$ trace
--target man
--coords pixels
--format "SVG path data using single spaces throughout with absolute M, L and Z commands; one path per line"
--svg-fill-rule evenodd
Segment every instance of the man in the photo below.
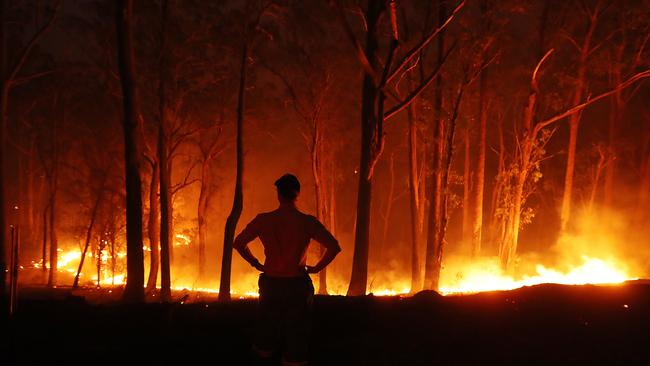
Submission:
M 326 228 L 313 216 L 304 214 L 297 209 L 296 203 L 300 190 L 300 183 L 294 175 L 285 174 L 275 182 L 280 207 L 273 211 L 257 215 L 235 239 L 233 246 L 247 262 L 262 273 L 259 279 L 259 299 L 260 321 L 258 334 L 253 347 L 258 356 L 263 359 L 269 359 L 282 343 L 284 344 L 283 365 L 306 365 L 310 328 L 310 319 L 314 290 L 309 274 L 319 272 L 329 264 L 341 250 L 338 242 Z M 315 265 L 311 266 L 306 265 L 306 252 L 311 239 L 315 240 L 327 249 Z M 258 236 L 262 242 L 266 259 L 263 265 L 246 246 Z

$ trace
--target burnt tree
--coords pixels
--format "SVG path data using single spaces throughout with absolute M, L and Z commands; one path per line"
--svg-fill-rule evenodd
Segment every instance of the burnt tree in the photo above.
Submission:
M 135 82 L 133 32 L 133 0 L 119 0 L 116 9 L 116 27 L 118 50 L 118 65 L 123 97 L 123 108 L 124 116 L 123 120 L 126 200 L 127 276 L 126 286 L 123 295 L 123 300 L 127 302 L 144 302 L 144 265 L 142 219 L 142 202 L 140 168 L 141 155 L 138 140 L 138 100 Z

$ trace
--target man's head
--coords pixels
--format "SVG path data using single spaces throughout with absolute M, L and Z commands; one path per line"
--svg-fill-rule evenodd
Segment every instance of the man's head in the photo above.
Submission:
M 300 190 L 300 185 L 299 181 L 297 177 L 291 174 L 285 174 L 277 180 L 274 183 L 277 188 L 278 198 L 281 201 L 295 202 L 299 194 Z

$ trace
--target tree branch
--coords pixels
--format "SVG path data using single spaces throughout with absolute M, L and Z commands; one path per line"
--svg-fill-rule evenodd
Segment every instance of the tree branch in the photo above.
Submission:
M 439 64 L 434 72 L 417 88 L 405 99 L 403 101 L 392 108 L 384 114 L 384 121 L 389 119 L 410 105 L 431 83 L 439 74 L 447 58 L 452 51 L 455 45 L 452 45 L 444 56 L 441 63 Z
M 375 85 L 377 85 L 379 78 L 376 72 L 372 66 L 361 44 L 357 39 L 352 29 L 345 16 L 343 9 L 340 5 L 338 1 L 335 0 L 334 3 L 337 10 L 337 14 L 342 24 L 345 31 L 346 35 L 355 48 L 357 55 L 358 59 L 366 73 L 375 81 Z
M 462 8 L 465 4 L 465 1 L 463 0 L 452 12 L 445 22 L 441 26 L 437 28 L 426 37 L 417 45 L 406 54 L 402 60 L 398 63 L 396 68 L 390 73 L 386 82 L 390 82 L 410 61 L 448 25 L 455 16 Z
M 595 97 L 588 100 L 554 116 L 537 123 L 534 129 L 536 133 L 551 124 L 575 113 L 579 112 L 591 104 L 618 92 L 632 85 L 638 81 L 650 77 L 650 70 L 646 70 L 636 74 L 620 84 L 615 88 L 600 94 Z
M 43 35 L 50 29 L 56 19 L 62 2 L 58 0 L 55 6 L 54 12 L 46 24 L 38 30 L 34 36 L 30 40 L 27 45 L 23 50 L 16 64 L 12 67 L 10 72 L 6 80 L 11 83 L 15 78 L 18 72 L 24 64 L 29 54 L 33 48 L 38 42 Z

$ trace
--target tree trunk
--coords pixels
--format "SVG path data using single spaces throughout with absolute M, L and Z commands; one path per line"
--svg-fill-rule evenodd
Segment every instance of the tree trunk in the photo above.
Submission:
M 160 54 L 159 61 L 159 106 L 158 156 L 160 175 L 160 208 L 161 214 L 160 229 L 161 259 L 161 301 L 168 302 L 171 300 L 171 252 L 173 243 L 171 226 L 172 220 L 171 163 L 171 158 L 169 154 L 168 139 L 166 128 L 166 77 L 166 21 L 168 6 L 168 0 L 163 0 L 161 4 Z
M 421 272 L 419 256 L 419 229 L 418 225 L 419 219 L 419 207 L 421 203 L 419 200 L 419 191 L 417 165 L 417 106 L 413 102 L 408 108 L 408 136 L 409 170 L 409 190 L 411 242 L 411 292 L 413 293 L 421 290 Z M 414 90 L 412 84 L 410 90 Z
M 56 217 L 55 213 L 56 209 L 56 178 L 53 178 L 53 183 L 54 187 L 51 188 L 51 192 L 49 206 L 50 211 L 49 214 L 50 248 L 50 264 L 47 287 L 55 287 L 57 282 L 58 260 L 58 240 L 56 232 L 56 223 L 55 219 Z
M 5 18 L 4 13 L 5 4 L 4 0 L 0 0 L 0 74 L 0 81 L 3 85 L 0 85 L 0 309 L 4 310 L 4 304 L 7 288 L 7 258 L 6 254 L 7 242 L 7 223 L 5 207 L 6 205 L 5 198 L 5 168 L 5 135 L 7 131 L 7 94 L 9 90 L 5 77 L 5 38 L 4 30 Z
M 440 230 L 442 222 L 442 196 L 443 160 L 444 152 L 445 122 L 442 116 L 442 112 L 443 100 L 442 77 L 438 76 L 435 83 L 434 112 L 433 123 L 434 121 L 434 147 L 432 157 L 433 172 L 432 195 L 428 221 L 424 289 L 437 290 L 441 263 L 437 255 L 442 238 L 439 238 Z M 441 67 L 444 59 L 445 48 L 444 30 L 439 33 L 437 41 L 437 59 L 438 67 Z M 446 7 L 444 2 L 440 1 L 438 5 L 438 14 L 439 26 L 441 26 L 446 19 Z
M 9 88 L 8 83 L 4 80 L 5 75 L 2 75 L 2 86 L 0 89 L 0 117 L 2 120 L 0 124 L 0 307 L 3 306 L 6 294 L 7 252 L 8 248 L 7 244 L 7 218 L 5 178 L 5 165 L 6 149 L 5 136 L 7 132 L 8 114 L 8 98 Z M 3 33 L 0 40 L 3 56 L 5 51 L 4 40 L 4 26 L 0 26 Z M 0 19 L 4 23 L 4 0 L 0 4 L 2 13 Z M 4 56 L 0 62 L 4 63 Z M 3 67 L 0 72 L 5 72 Z
M 158 197 L 159 185 L 160 177 L 158 160 L 152 166 L 152 175 L 150 184 L 149 199 L 149 205 L 150 207 L 148 223 L 148 232 L 150 247 L 150 270 L 147 282 L 146 290 L 151 291 L 155 290 L 157 281 L 160 259 L 159 242 L 160 229 L 159 225 L 160 215 Z
M 514 259 L 518 244 L 518 237 L 521 215 L 521 209 L 523 201 L 523 195 L 524 185 L 526 181 L 530 160 L 530 155 L 537 136 L 533 131 L 533 123 L 537 106 L 537 99 L 539 92 L 536 79 L 536 73 L 544 60 L 549 55 L 551 51 L 545 51 L 546 31 L 548 24 L 548 15 L 550 10 L 551 2 L 545 1 L 540 21 L 539 36 L 539 42 L 540 60 L 532 75 L 529 95 L 523 113 L 523 119 L 522 123 L 523 131 L 518 139 L 519 146 L 516 147 L 518 153 L 515 157 L 519 168 L 515 178 L 514 187 L 512 195 L 512 203 L 507 212 L 507 223 L 502 219 L 504 223 L 502 239 L 499 248 L 499 253 L 501 268 L 507 272 L 512 272 Z
M 312 142 L 310 147 L 311 157 L 312 175 L 314 183 L 316 210 L 316 216 L 319 221 L 324 222 L 326 216 L 325 201 L 323 186 L 323 182 L 321 181 L 322 171 L 322 163 L 320 159 L 321 139 L 319 127 L 319 122 L 316 116 L 313 122 L 313 131 Z M 327 295 L 327 277 L 326 270 L 324 269 L 318 274 L 319 280 L 318 294 L 323 295 Z M 319 255 L 322 256 L 325 252 L 325 247 L 319 246 Z
M 472 220 L 470 216 L 470 205 L 471 183 L 471 171 L 470 167 L 471 163 L 470 154 L 470 124 L 468 120 L 465 131 L 464 146 L 464 161 L 463 184 L 463 201 L 462 206 L 463 210 L 462 233 L 462 242 L 464 245 L 470 243 L 471 239 L 470 229 L 470 225 L 472 225 Z
M 43 209 L 42 220 L 43 229 L 42 244 L 42 270 L 43 280 L 46 281 L 47 275 L 47 251 L 48 229 L 48 216 L 49 208 L 47 203 Z
M 85 244 L 81 254 L 80 262 L 74 279 L 72 287 L 76 289 L 78 286 L 80 274 L 82 270 L 84 262 L 87 252 L 92 236 L 92 232 L 96 218 L 98 209 L 100 205 L 101 199 L 104 192 L 100 191 L 97 197 L 93 207 L 91 213 L 90 221 L 88 227 L 85 240 Z M 98 260 L 102 260 L 99 257 Z
M 610 112 L 608 134 L 608 152 L 609 162 L 605 169 L 603 202 L 606 207 L 611 207 L 613 203 L 614 192 L 615 188 L 615 179 L 617 159 L 616 158 L 616 145 L 618 137 L 618 129 L 622 119 L 625 103 L 623 96 L 622 91 L 618 91 L 612 95 L 610 107 Z M 624 56 L 625 44 L 621 44 L 616 50 L 616 57 L 615 61 L 611 63 L 611 77 L 616 86 L 622 84 L 621 65 L 625 64 Z
M 498 230 L 498 226 L 502 226 L 504 220 L 500 220 L 497 213 L 498 206 L 501 204 L 505 177 L 505 159 L 506 161 L 505 143 L 501 117 L 497 121 L 497 126 L 499 141 L 498 158 L 497 175 L 493 189 L 491 203 L 491 225 L 490 230 L 491 234 L 489 239 L 495 242 L 501 243 L 502 235 L 497 236 L 497 232 L 502 232 L 502 230 Z
M 569 125 L 570 129 L 568 145 L 566 170 L 561 212 L 561 230 L 564 231 L 567 229 L 568 222 L 570 218 L 571 209 L 572 193 L 573 182 L 575 167 L 576 148 L 579 122 L 579 113 L 570 116 Z
M 58 150 L 58 143 L 57 124 L 55 118 L 53 125 L 52 140 L 53 142 L 52 167 L 49 178 L 50 178 L 50 198 L 49 207 L 50 211 L 49 215 L 50 235 L 50 266 L 48 278 L 48 287 L 55 287 L 57 282 L 58 262 L 58 239 L 56 233 L 56 201 L 58 186 L 58 161 L 59 157 Z
M 328 197 L 328 205 L 327 216 L 330 232 L 335 236 L 337 235 L 336 216 L 335 180 L 334 173 L 334 169 L 333 165 L 330 165 L 330 174 Z M 319 274 L 319 294 L 328 294 L 327 285 L 327 268 L 324 268 Z
M 488 91 L 487 86 L 487 69 L 483 69 L 480 77 L 479 116 L 479 121 L 478 152 L 476 164 L 474 194 L 474 200 L 473 204 L 474 211 L 472 217 L 473 221 L 472 230 L 472 255 L 477 257 L 480 253 L 482 244 L 482 236 L 484 200 L 485 172 L 486 146 L 487 124 L 488 111 L 487 106 Z
M 101 262 L 103 246 L 102 243 L 99 243 L 96 257 L 97 275 L 96 287 L 101 289 Z
M 509 216 L 504 238 L 499 249 L 499 253 L 502 269 L 508 272 L 513 271 L 513 264 L 518 244 L 518 238 L 524 189 L 530 162 L 530 157 L 536 137 L 533 131 L 533 120 L 535 112 L 538 91 L 533 79 L 533 84 L 524 113 L 523 127 L 524 129 L 523 135 L 520 139 L 518 162 L 519 168 L 515 178 L 514 188 L 512 196 L 512 205 L 509 209 Z
M 635 218 L 641 225 L 646 224 L 646 220 L 650 217 L 648 213 L 650 206 L 650 189 L 647 188 L 650 187 L 650 156 L 647 151 L 641 158 L 641 173 L 637 204 Z
M 202 164 L 201 174 L 200 189 L 197 212 L 199 239 L 198 258 L 198 277 L 200 281 L 205 280 L 205 271 L 206 257 L 205 253 L 207 240 L 207 212 L 209 200 L 210 181 L 208 168 L 209 166 L 209 159 L 205 159 Z
M 111 284 L 113 288 L 115 285 L 115 272 L 116 266 L 115 245 L 115 234 L 113 233 L 112 232 L 110 242 L 111 262 L 111 274 L 112 278 L 111 279 Z
M 6 79 L 6 47 L 5 34 L 4 30 L 5 26 L 5 0 L 0 0 L 0 81 L 3 85 L 0 85 L 0 309 L 4 314 L 6 300 L 7 244 L 6 196 L 5 185 L 5 165 L 6 149 L 5 136 L 7 132 L 8 113 L 8 98 L 9 86 Z
M 138 102 L 135 81 L 132 24 L 132 0 L 120 0 L 116 9 L 116 29 L 118 44 L 118 62 L 123 98 L 123 105 L 124 119 L 123 123 L 125 164 L 127 255 L 127 278 L 126 285 L 123 295 L 123 300 L 127 302 L 144 302 L 144 256 L 143 251 L 141 179 L 140 174 L 140 147 L 138 143 Z
M 385 213 L 384 211 L 383 216 L 383 220 L 382 241 L 381 243 L 382 247 L 386 248 L 386 243 L 390 220 L 390 216 L 392 209 L 393 203 L 395 199 L 394 188 L 395 184 L 394 163 L 394 155 L 391 155 L 389 162 L 389 188 L 387 193 Z
M 371 198 L 372 182 L 372 170 L 381 142 L 380 120 L 384 116 L 378 116 L 377 111 L 378 100 L 380 99 L 380 93 L 375 85 L 372 76 L 364 72 L 362 96 L 361 131 L 361 144 L 357 206 L 355 225 L 355 241 L 351 276 L 350 283 L 347 293 L 348 296 L 361 296 L 366 294 L 367 280 L 369 243 Z M 366 14 L 366 25 L 367 23 L 365 55 L 376 71 L 378 42 L 377 35 L 377 26 L 383 7 L 383 2 L 379 0 L 369 0 Z
M 171 200 L 169 168 L 168 153 L 164 128 L 164 112 L 160 121 L 159 130 L 159 139 L 158 144 L 159 152 L 158 157 L 160 164 L 160 210 L 161 214 L 160 225 L 160 243 L 161 249 L 160 253 L 161 277 L 161 300 L 167 302 L 171 300 L 171 247 L 173 244 L 171 232 Z
M 236 142 L 236 179 L 234 193 L 233 206 L 225 224 L 224 235 L 224 240 L 220 281 L 219 301 L 230 301 L 230 290 L 232 257 L 232 248 L 236 227 L 242 212 L 243 206 L 243 189 L 242 185 L 243 181 L 244 166 L 243 155 L 243 130 L 245 97 L 246 71 L 246 65 L 248 54 L 248 42 L 245 38 L 242 50 L 240 64 L 240 74 L 237 113 Z
M 569 222 L 571 213 L 571 206 L 573 194 L 573 182 L 575 171 L 576 145 L 577 145 L 578 129 L 582 112 L 570 114 L 569 121 L 570 132 L 567 152 L 567 160 L 564 189 L 562 202 L 561 215 L 561 230 L 565 231 Z M 577 105 L 581 103 L 586 85 L 586 73 L 587 61 L 591 51 L 591 41 L 596 25 L 596 18 L 590 18 L 589 27 L 581 48 L 579 57 L 577 77 L 572 105 Z
M 36 194 L 38 185 L 36 182 L 36 173 L 35 175 L 36 166 L 37 144 L 35 136 L 31 141 L 30 149 L 29 174 L 28 203 L 27 211 L 28 219 L 28 228 L 30 228 L 29 239 L 30 244 L 35 248 L 38 244 L 39 231 L 39 218 L 40 216 L 38 212 Z
M 596 165 L 596 169 L 592 183 L 589 199 L 587 207 L 589 212 L 591 213 L 593 209 L 599 185 L 601 175 L 604 168 L 607 164 L 607 154 L 603 152 L 600 146 L 598 150 L 599 156 L 598 162 Z

